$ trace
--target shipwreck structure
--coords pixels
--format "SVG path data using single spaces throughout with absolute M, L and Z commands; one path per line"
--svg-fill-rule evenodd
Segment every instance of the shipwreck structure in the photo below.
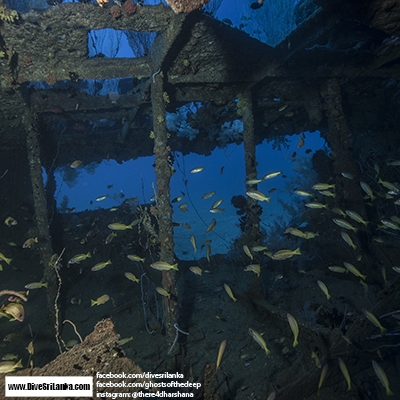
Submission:
M 393 0 L 319 0 L 299 2 L 296 11 L 298 26 L 278 46 L 271 47 L 197 10 L 187 13 L 177 13 L 162 4 L 155 6 L 138 6 L 131 1 L 102 7 L 97 4 L 63 3 L 43 11 L 32 10 L 23 14 L 10 10 L 4 0 L 0 0 L 0 142 L 2 152 L 0 163 L 1 184 L 8 189 L 0 195 L 2 210 L 13 210 L 16 204 L 29 206 L 35 221 L 45 279 L 49 283 L 48 306 L 52 310 L 58 289 L 58 281 L 51 261 L 54 253 L 60 254 L 63 248 L 62 238 L 52 235 L 62 220 L 56 216 L 54 169 L 84 158 L 86 163 L 114 159 L 118 162 L 155 154 L 158 193 L 157 208 L 152 211 L 158 222 L 157 243 L 161 260 L 174 264 L 173 230 L 169 183 L 173 170 L 172 152 L 207 154 L 220 143 L 207 135 L 207 125 L 221 126 L 242 116 L 246 157 L 243 167 L 249 176 L 256 171 L 255 146 L 265 139 L 319 129 L 330 147 L 332 156 L 320 159 L 319 166 L 328 165 L 336 184 L 337 196 L 333 201 L 335 207 L 344 205 L 367 219 L 362 189 L 340 175 L 343 170 L 356 177 L 361 172 L 353 154 L 362 152 L 364 157 L 396 158 L 396 149 L 400 148 L 397 129 L 400 123 L 400 2 Z M 88 57 L 89 32 L 106 28 L 115 30 L 157 33 L 148 54 L 134 58 Z M 165 111 L 173 112 L 189 102 L 202 102 L 206 106 L 195 116 L 199 134 L 192 140 L 167 133 Z M 175 342 L 179 294 L 174 271 L 164 271 L 162 284 L 172 296 L 165 303 L 165 326 L 170 348 Z M 291 399 L 300 391 L 304 397 L 316 391 L 320 370 L 303 377 L 296 371 L 297 381 L 282 378 L 273 386 L 282 393 L 280 399 Z M 323 354 L 344 352 L 346 344 L 339 342 L 340 330 L 306 328 L 307 340 L 316 342 Z M 87 80 L 103 81 L 115 78 L 123 78 L 128 88 L 117 95 L 91 95 L 85 90 Z M 364 271 L 374 284 L 385 286 L 386 281 L 372 260 L 387 263 L 387 255 L 372 243 L 372 258 L 365 257 Z M 258 297 L 251 306 L 265 317 L 276 320 L 276 329 L 284 331 L 287 324 L 285 312 L 271 305 L 266 306 Z M 256 243 L 260 238 L 258 202 L 249 198 L 247 235 Z M 380 294 L 377 309 L 383 312 L 390 302 L 399 301 L 396 291 L 400 281 L 394 279 L 391 288 Z M 348 329 L 361 341 L 368 328 L 364 325 L 354 325 Z M 362 257 L 366 249 L 361 245 L 356 249 L 355 258 Z M 42 168 L 47 172 L 46 189 L 43 184 Z M 362 227 L 360 235 L 368 236 L 368 227 Z M 260 294 L 263 288 L 255 285 Z M 99 121 L 113 121 L 100 125 Z

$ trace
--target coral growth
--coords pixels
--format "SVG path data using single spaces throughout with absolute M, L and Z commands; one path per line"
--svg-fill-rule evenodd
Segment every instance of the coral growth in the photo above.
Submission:
M 120 7 L 116 6 L 112 6 L 114 7 L 111 7 L 110 12 L 113 18 L 116 19 L 120 18 L 122 13 L 121 14 L 121 10 Z
M 167 4 L 169 4 L 175 13 L 177 14 L 182 12 L 187 13 L 200 8 L 204 5 L 208 3 L 210 0 L 166 0 Z
M 100 7 L 102 7 L 110 1 L 108 0 L 96 0 Z
M 127 0 L 123 5 L 124 11 L 126 14 L 133 14 L 137 11 L 137 7 L 135 3 L 131 0 Z
M 10 10 L 4 6 L 0 6 L 0 20 L 4 20 L 4 21 L 13 23 L 14 21 L 19 19 L 19 16 L 16 10 Z

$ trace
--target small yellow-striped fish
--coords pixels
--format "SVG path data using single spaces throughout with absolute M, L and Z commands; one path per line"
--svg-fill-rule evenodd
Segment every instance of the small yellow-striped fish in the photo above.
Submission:
M 375 316 L 370 312 L 363 308 L 363 311 L 368 320 L 374 325 L 380 329 L 381 333 L 381 335 L 384 335 L 386 333 L 387 329 L 383 327 Z
M 226 340 L 224 340 L 221 344 L 219 350 L 217 360 L 216 367 L 216 371 L 218 371 L 218 369 L 222 360 L 223 355 L 225 351 L 226 345 Z
M 348 385 L 347 391 L 350 391 L 351 389 L 351 380 L 349 374 L 349 373 L 346 366 L 344 362 L 341 358 L 338 358 L 339 364 L 340 369 L 342 373 L 345 378 Z
M 256 331 L 250 328 L 249 327 L 249 332 L 250 334 L 253 338 L 265 351 L 267 357 L 270 353 L 270 351 L 267 347 L 266 343 L 260 334 Z
M 350 237 L 346 232 L 342 231 L 341 230 L 341 235 L 344 241 L 351 247 L 355 250 L 356 249 L 356 245 L 355 245 Z
M 235 302 L 238 300 L 234 297 L 234 296 L 231 289 L 228 285 L 224 283 L 224 288 L 230 298 Z
M 294 338 L 293 347 L 296 347 L 298 344 L 298 340 L 299 330 L 298 325 L 296 320 L 292 315 L 288 313 L 287 316 L 290 327 L 294 335 Z
M 137 278 L 136 278 L 134 274 L 130 272 L 125 272 L 124 274 L 126 278 L 136 283 L 139 283 L 139 279 Z
M 372 362 L 373 366 L 373 368 L 378 378 L 381 382 L 384 387 L 385 387 L 387 396 L 392 396 L 395 394 L 390 390 L 389 386 L 389 382 L 385 372 L 379 364 L 373 360 Z
M 328 367 L 327 363 L 322 369 L 322 370 L 318 387 L 317 395 L 319 396 L 320 390 L 320 389 L 322 386 L 324 380 L 326 376 L 328 368 Z
M 252 260 L 253 260 L 253 256 L 250 251 L 247 245 L 244 245 L 243 248 L 244 251 L 247 256 Z
M 157 287 L 155 288 L 158 293 L 163 296 L 168 297 L 166 298 L 170 299 L 170 293 L 165 289 L 161 287 Z
M 326 286 L 322 281 L 319 280 L 317 281 L 318 285 L 323 292 L 326 296 L 328 301 L 329 301 L 331 297 L 328 292 L 328 290 Z
M 344 266 L 345 266 L 347 270 L 354 274 L 355 276 L 359 277 L 363 280 L 364 280 L 368 277 L 365 275 L 361 274 L 355 266 L 350 263 L 346 262 L 344 262 Z

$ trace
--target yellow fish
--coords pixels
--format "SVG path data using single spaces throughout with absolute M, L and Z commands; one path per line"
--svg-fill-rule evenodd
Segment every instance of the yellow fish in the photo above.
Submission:
M 35 282 L 25 285 L 26 290 L 27 289 L 38 289 L 42 287 L 48 288 L 48 282 L 43 282 L 45 283 L 39 282 Z
M 300 196 L 307 197 L 313 197 L 314 195 L 302 190 L 294 190 L 294 193 Z
M 196 173 L 200 172 L 206 168 L 204 167 L 196 167 L 192 169 L 188 172 L 192 173 Z
M 18 355 L 17 355 L 10 353 L 8 353 L 2 357 L 2 360 L 5 361 L 11 361 L 17 359 L 18 359 Z
M 313 202 L 309 203 L 305 203 L 305 206 L 309 208 L 315 209 L 328 208 L 328 205 L 326 204 L 324 204 L 316 202 Z
M 216 207 L 218 208 L 211 208 L 209 211 L 209 212 L 214 213 L 218 213 L 225 212 L 225 209 L 220 208 Z
M 385 387 L 387 396 L 393 396 L 394 394 L 390 389 L 388 379 L 385 372 L 379 364 L 373 360 L 372 362 L 373 366 L 373 368 L 378 378 L 381 382 L 384 387 Z
M 34 345 L 32 340 L 28 345 L 26 349 L 27 349 L 29 354 L 33 355 L 34 353 Z
M 281 171 L 269 173 L 265 175 L 262 179 L 263 181 L 274 178 L 275 177 L 283 173 L 283 170 L 281 170 Z
M 328 197 L 332 197 L 335 198 L 336 196 L 336 194 L 329 191 L 330 190 L 325 190 L 323 191 L 319 191 L 319 193 L 323 195 Z
M 107 294 L 101 296 L 96 300 L 91 300 L 91 306 L 98 305 L 96 306 L 103 304 L 107 302 L 110 298 Z
M 275 260 L 282 260 L 290 258 L 294 256 L 295 255 L 301 255 L 300 248 L 300 247 L 295 250 L 281 250 L 271 255 L 271 258 Z
M 133 336 L 130 336 L 132 337 L 121 339 L 119 340 L 118 343 L 119 346 L 122 346 L 129 342 L 133 340 Z
M 234 297 L 234 296 L 231 289 L 228 285 L 224 283 L 224 288 L 230 298 L 235 302 L 238 300 Z
M 264 250 L 267 250 L 268 248 L 268 246 L 253 246 L 251 249 L 251 251 L 256 252 L 260 252 Z
M 207 240 L 202 244 L 201 249 L 202 249 L 208 245 L 213 241 L 211 240 Z
M 196 266 L 191 266 L 193 267 L 189 267 L 189 270 L 195 274 L 201 276 L 202 274 L 202 272 L 201 268 Z
M 328 368 L 328 367 L 327 363 L 322 369 L 322 370 L 318 387 L 317 395 L 319 396 L 320 390 L 320 389 L 322 386 L 324 380 L 326 376 Z
M 371 201 L 372 201 L 378 197 L 374 196 L 372 190 L 368 184 L 364 182 L 360 182 L 360 185 L 361 187 L 368 196 L 370 197 Z
M 0 373 L 7 373 L 12 372 L 16 369 L 19 368 L 23 368 L 22 361 L 22 359 L 15 363 L 12 361 L 6 361 L 0 362 Z
M 290 314 L 288 312 L 287 316 L 290 327 L 294 335 L 294 338 L 293 347 L 296 347 L 298 344 L 298 340 L 299 330 L 297 322 L 294 317 Z
M 252 260 L 253 260 L 253 256 L 250 251 L 247 245 L 244 245 L 243 248 L 244 251 L 247 256 Z
M 346 262 L 344 262 L 344 266 L 345 266 L 347 270 L 354 274 L 355 276 L 359 277 L 363 280 L 364 280 L 368 277 L 365 275 L 361 274 L 355 266 L 350 263 Z
M 76 169 L 77 168 L 82 164 L 82 161 L 80 160 L 76 160 L 70 164 L 70 168 Z
M 327 268 L 332 271 L 334 272 L 341 273 L 343 273 L 347 272 L 349 271 L 345 268 L 337 266 L 331 266 Z
M 260 334 L 256 331 L 250 328 L 249 329 L 249 333 L 253 338 L 265 351 L 267 357 L 270 353 L 270 351 L 267 347 L 266 343 Z
M 89 251 L 88 253 L 84 254 L 78 254 L 71 258 L 68 262 L 68 264 L 77 264 L 86 259 L 87 258 L 91 258 L 91 255 Z
M 350 391 L 351 389 L 351 380 L 349 374 L 349 373 L 346 366 L 344 362 L 341 358 L 338 358 L 339 364 L 340 369 L 342 373 L 345 378 L 348 385 L 347 391 Z
M 319 280 L 317 281 L 318 285 L 323 292 L 326 295 L 328 302 L 331 297 L 328 292 L 328 290 L 326 286 L 322 281 Z
M 271 197 L 267 197 L 262 193 L 258 191 L 247 191 L 246 194 L 247 195 L 251 198 L 252 198 L 258 201 L 267 201 L 269 204 Z
M 121 230 L 132 229 L 132 226 L 130 225 L 126 225 L 119 223 L 113 223 L 108 225 L 108 228 L 112 230 Z
M 90 269 L 93 271 L 98 271 L 106 267 L 107 265 L 111 264 L 111 260 L 110 259 L 106 262 L 102 262 L 98 263 Z
M 104 196 L 100 196 L 95 199 L 95 201 L 100 202 L 98 201 L 102 201 L 109 197 L 108 195 L 102 195 Z
M 208 262 L 210 262 L 210 255 L 211 247 L 209 244 L 206 249 L 206 254 Z
M 250 179 L 245 181 L 245 185 L 255 185 L 263 181 L 262 179 Z
M 342 219 L 336 218 L 334 218 L 333 221 L 336 225 L 345 229 L 352 230 L 355 232 L 357 232 L 358 228 L 356 228 L 353 226 L 348 222 Z
M 220 200 L 216 200 L 213 204 L 211 208 L 214 209 L 218 207 L 223 201 L 223 199 L 218 199 Z
M 381 335 L 384 335 L 386 333 L 387 329 L 383 327 L 375 316 L 370 312 L 363 308 L 362 310 L 369 321 L 374 325 L 380 329 L 381 333 Z
M 209 192 L 203 195 L 202 198 L 203 199 L 207 199 L 211 197 L 216 194 L 216 191 L 212 191 L 214 192 Z
M 304 238 L 308 240 L 319 236 L 319 232 L 314 233 L 314 232 L 305 231 L 303 234 L 304 234 Z
M 137 278 L 136 278 L 134 274 L 130 272 L 125 272 L 124 274 L 126 278 L 136 283 L 139 283 L 139 279 Z
M 276 391 L 272 392 L 268 397 L 267 400 L 275 400 L 276 396 Z
M 155 269 L 163 271 L 164 270 L 170 270 L 172 269 L 178 271 L 178 263 L 172 265 L 166 262 L 160 261 L 159 261 L 152 263 L 150 266 Z
M 342 231 L 341 230 L 341 235 L 344 241 L 351 247 L 355 250 L 356 249 L 356 245 L 355 245 L 350 237 L 346 232 Z
M 11 226 L 17 225 L 18 222 L 12 217 L 10 216 L 6 218 L 4 222 L 6 225 L 10 227 Z
M 107 236 L 105 240 L 105 244 L 109 244 L 113 239 L 113 238 L 117 236 L 117 233 L 115 232 L 110 233 L 108 236 Z
M 0 251 L 0 260 L 5 261 L 9 266 L 12 260 L 11 258 L 6 258 Z
M 127 255 L 127 258 L 131 260 L 131 261 L 144 262 L 145 260 L 145 258 L 142 258 L 136 255 Z
M 250 264 L 252 265 L 248 265 L 244 270 L 245 271 L 251 271 L 257 274 L 257 277 L 259 277 L 261 272 L 261 269 L 260 264 Z
M 172 203 L 176 203 L 182 200 L 185 196 L 184 193 L 183 195 L 175 198 L 170 202 Z
M 216 220 L 213 218 L 211 223 L 208 228 L 206 232 L 206 236 L 211 230 L 214 230 L 216 224 Z
M 369 223 L 363 219 L 359 214 L 353 211 L 347 210 L 344 212 L 352 219 L 357 222 L 364 224 L 365 226 Z
M 318 355 L 313 351 L 311 355 L 311 356 L 315 361 L 316 366 L 321 369 L 322 367 L 321 363 L 320 362 Z
M 290 227 L 285 229 L 284 234 L 286 234 L 288 233 L 294 236 L 300 237 L 301 238 L 305 238 L 304 233 L 298 229 L 296 228 Z
M 327 190 L 331 188 L 335 188 L 335 184 L 319 183 L 318 183 L 311 186 L 313 190 L 322 191 Z
M 216 366 L 216 370 L 217 372 L 222 359 L 226 346 L 226 340 L 224 340 L 221 344 L 219 350 L 217 360 Z
M 14 303 L 10 303 L 5 306 L 2 307 L 2 311 L 6 313 L 12 317 L 16 320 L 20 322 L 24 320 L 25 315 L 24 308 L 22 304 Z
M 158 293 L 163 296 L 167 297 L 169 300 L 171 296 L 170 294 L 167 290 L 161 287 L 157 287 L 155 288 Z
M 190 238 L 191 243 L 194 249 L 195 254 L 197 250 L 196 247 L 196 241 L 194 235 L 192 234 Z

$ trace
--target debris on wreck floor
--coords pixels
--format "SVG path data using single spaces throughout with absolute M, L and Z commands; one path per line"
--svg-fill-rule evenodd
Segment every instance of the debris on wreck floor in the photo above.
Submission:
M 124 373 L 127 374 L 143 374 L 143 372 L 135 363 L 124 356 L 124 352 L 119 347 L 118 342 L 120 338 L 119 334 L 114 330 L 114 325 L 110 319 L 106 319 L 96 324 L 93 332 L 85 338 L 83 342 L 74 346 L 70 351 L 60 354 L 57 358 L 41 368 L 26 369 L 8 374 L 14 376 L 94 376 L 93 384 L 97 393 L 105 392 L 110 393 L 120 393 L 122 388 L 116 387 L 98 388 L 96 384 L 97 382 L 96 373 L 105 374 L 111 372 L 116 375 Z M 152 382 L 152 380 L 147 378 L 139 379 L 130 378 L 129 382 Z M 0 393 L 5 393 L 5 379 L 0 379 Z M 107 378 L 108 381 L 118 384 L 123 381 L 123 378 Z M 12 397 L 17 400 L 22 399 L 26 399 L 26 397 Z M 87 397 L 83 397 L 76 400 L 87 399 Z M 55 396 L 54 400 L 60 398 Z M 54 398 L 46 397 L 50 400 Z M 148 391 L 156 390 L 153 388 Z M 146 391 L 144 388 L 139 390 Z

